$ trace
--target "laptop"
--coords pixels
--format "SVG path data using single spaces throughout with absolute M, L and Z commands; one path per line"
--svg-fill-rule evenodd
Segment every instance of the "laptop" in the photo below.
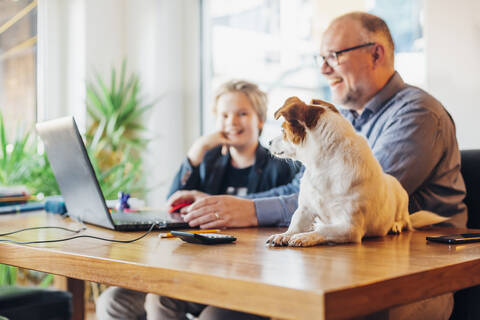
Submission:
M 65 117 L 36 124 L 36 129 L 42 140 L 52 169 L 64 198 L 69 216 L 83 222 L 118 231 L 140 231 L 147 230 L 156 222 L 155 229 L 166 229 L 189 228 L 188 224 L 183 221 L 174 220 L 167 211 L 161 212 L 144 212 L 140 213 L 110 212 L 107 206 L 78 128 L 73 117 Z

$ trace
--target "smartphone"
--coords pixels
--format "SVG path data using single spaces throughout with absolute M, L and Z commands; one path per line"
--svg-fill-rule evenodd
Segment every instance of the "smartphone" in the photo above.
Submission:
M 480 242 L 480 233 L 465 233 L 463 234 L 456 234 L 440 236 L 432 237 L 426 237 L 427 240 L 430 241 L 445 243 L 450 244 L 460 244 L 465 243 Z
M 195 233 L 176 231 L 171 231 L 171 234 L 178 237 L 184 241 L 192 243 L 203 244 L 213 244 L 228 243 L 232 242 L 236 240 L 236 238 L 232 236 L 224 234 L 210 233 Z

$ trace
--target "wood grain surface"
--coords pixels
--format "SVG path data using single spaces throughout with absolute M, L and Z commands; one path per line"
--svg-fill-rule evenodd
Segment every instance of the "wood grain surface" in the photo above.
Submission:
M 30 245 L 22 245 L 0 242 L 0 263 L 32 269 L 84 280 L 109 284 L 227 308 L 285 319 L 340 319 L 363 315 L 474 285 L 480 284 L 480 243 L 460 245 L 447 245 L 427 242 L 424 236 L 473 231 L 465 229 L 437 228 L 367 239 L 361 244 L 327 245 L 308 248 L 271 248 L 264 245 L 268 236 L 284 230 L 280 228 L 244 228 L 223 231 L 237 237 L 236 243 L 211 246 L 186 243 L 176 238 L 162 239 L 156 232 L 137 242 L 129 244 L 110 243 L 93 239 L 78 239 L 64 242 Z M 55 215 L 40 213 L 24 213 L 0 216 L 0 234 L 26 227 L 54 225 L 78 228 L 79 224 Z M 69 232 L 58 230 L 37 230 L 6 237 L 15 240 L 50 240 L 70 236 Z M 88 229 L 82 233 L 113 239 L 131 239 L 141 234 L 117 232 L 88 225 Z

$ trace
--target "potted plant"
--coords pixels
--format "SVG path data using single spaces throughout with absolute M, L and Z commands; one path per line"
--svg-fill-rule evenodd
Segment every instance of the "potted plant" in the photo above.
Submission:
M 110 82 L 108 86 L 99 74 L 95 73 L 94 81 L 87 82 L 87 110 L 90 117 L 86 137 L 86 144 L 104 194 L 105 198 L 110 199 L 115 198 L 119 191 L 127 191 L 138 196 L 143 196 L 146 191 L 143 181 L 141 154 L 149 140 L 143 137 L 147 129 L 142 124 L 142 115 L 156 103 L 144 103 L 140 97 L 140 83 L 138 75 L 132 73 L 127 77 L 126 70 L 126 60 L 123 60 L 119 74 L 113 67 L 110 77 Z

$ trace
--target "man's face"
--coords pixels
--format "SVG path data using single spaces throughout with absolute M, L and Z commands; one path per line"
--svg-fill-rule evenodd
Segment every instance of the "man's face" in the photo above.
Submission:
M 371 80 L 373 76 L 373 64 L 371 51 L 372 47 L 367 46 L 362 48 L 342 53 L 338 55 L 338 66 L 332 67 L 324 63 L 321 67 L 321 72 L 327 78 L 332 94 L 333 102 L 352 109 L 361 109 L 368 100 L 371 93 L 369 89 Z M 322 39 L 320 54 L 326 56 L 330 53 L 360 45 L 367 43 L 368 41 L 359 22 L 350 20 L 344 20 L 335 23 L 328 28 Z

